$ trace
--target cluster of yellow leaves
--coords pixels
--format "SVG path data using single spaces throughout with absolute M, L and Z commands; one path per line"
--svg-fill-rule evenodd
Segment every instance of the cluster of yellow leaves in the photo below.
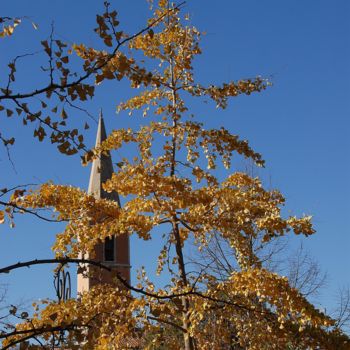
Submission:
M 162 62 L 174 61 L 174 80 L 182 79 L 188 82 L 193 81 L 191 70 L 193 57 L 201 53 L 198 40 L 199 40 L 200 34 L 196 28 L 192 27 L 185 27 L 180 24 L 179 19 L 176 15 L 175 11 L 172 16 L 165 19 L 164 30 L 157 33 L 151 32 L 139 36 L 132 41 L 129 46 L 131 49 L 141 50 L 146 57 L 155 58 Z M 159 17 L 167 10 L 161 12 L 156 11 L 154 18 Z M 170 71 L 167 70 L 165 75 L 162 77 L 166 78 Z
M 156 88 L 155 88 L 151 90 L 146 90 L 140 93 L 140 95 L 136 96 L 133 97 L 126 102 L 119 105 L 117 110 L 119 112 L 123 110 L 130 110 L 139 109 L 145 106 L 145 105 L 149 105 L 158 106 L 160 102 L 165 96 L 164 91 L 160 89 Z M 146 115 L 145 113 L 144 116 Z
M 260 77 L 256 77 L 255 79 L 241 80 L 234 82 L 226 83 L 221 87 L 215 86 L 211 86 L 206 88 L 198 84 L 194 86 L 188 86 L 184 89 L 194 96 L 198 96 L 207 95 L 216 102 L 216 108 L 226 108 L 228 103 L 228 98 L 238 96 L 242 94 L 249 95 L 254 92 L 260 92 L 265 89 L 271 84 L 267 80 Z
M 250 350 L 290 349 L 325 349 L 329 350 L 338 349 L 345 350 L 349 348 L 349 339 L 343 334 L 331 326 L 333 321 L 318 311 L 299 294 L 289 286 L 286 280 L 265 270 L 256 269 L 233 274 L 229 282 L 220 284 L 214 283 L 206 294 L 207 299 L 203 301 L 199 298 L 192 299 L 193 311 L 191 315 L 191 332 L 195 338 L 199 348 L 204 350 L 225 348 L 228 344 Z M 288 313 L 287 306 L 292 306 L 292 311 Z M 221 303 L 214 302 L 219 299 Z
M 346 336 L 333 327 L 334 321 L 316 309 L 296 290 L 290 287 L 287 279 L 264 269 L 252 269 L 245 271 L 232 273 L 228 281 L 213 284 L 205 295 L 209 298 L 204 302 L 198 299 L 194 301 L 196 311 L 193 314 L 192 325 L 195 329 L 196 341 L 201 343 L 201 349 L 209 349 L 216 345 L 219 348 L 229 343 L 238 345 L 248 349 L 281 349 L 292 348 L 313 349 L 317 348 L 328 349 L 348 349 L 350 343 Z M 216 313 L 213 309 L 217 299 L 222 299 L 220 313 Z M 210 331 L 213 326 L 216 330 L 214 337 Z
M 251 350 L 285 349 L 289 347 L 314 348 L 347 350 L 349 345 L 348 338 L 330 327 L 333 323 L 329 318 L 312 307 L 297 291 L 290 288 L 286 279 L 262 269 L 253 269 L 248 271 L 234 273 L 227 282 L 211 285 L 205 293 L 191 294 L 191 290 L 177 285 L 167 292 L 163 290 L 156 290 L 158 296 L 173 295 L 180 291 L 189 292 L 188 299 L 192 307 L 190 314 L 191 326 L 188 331 L 196 340 L 197 347 L 203 350 L 238 345 Z M 3 347 L 28 335 L 41 333 L 43 339 L 49 342 L 54 333 L 58 338 L 60 329 L 67 329 L 65 344 L 71 349 L 132 349 L 136 341 L 144 349 L 153 349 L 157 346 L 166 344 L 167 349 L 178 349 L 181 339 L 177 331 L 181 330 L 181 312 L 184 308 L 180 298 L 176 297 L 161 300 L 150 296 L 139 298 L 133 298 L 128 291 L 115 285 L 102 285 L 93 287 L 89 292 L 83 293 L 78 300 L 73 299 L 58 303 L 45 301 L 46 306 L 39 311 L 39 306 L 35 304 L 35 313 L 31 318 L 15 327 L 19 333 L 4 340 Z M 150 293 L 155 292 L 155 287 L 151 283 L 147 283 L 144 290 Z
M 6 217 L 9 224 L 12 229 L 13 228 L 15 227 L 14 218 L 14 210 L 12 206 L 8 205 L 6 205 L 4 210 L 0 210 L 0 224 L 4 224 L 6 220 Z
M 106 79 L 110 80 L 113 79 L 121 80 L 127 74 L 131 75 L 132 67 L 134 63 L 134 59 L 129 59 L 123 54 L 119 52 L 111 55 L 104 51 L 100 51 L 93 48 L 88 48 L 81 44 L 73 47 L 77 55 L 84 60 L 84 69 L 87 71 L 92 68 L 96 66 L 101 67 L 101 70 L 95 76 L 95 85 L 99 85 Z
M 93 288 L 88 292 L 84 293 L 79 299 L 71 299 L 64 302 L 44 302 L 48 304 L 40 311 L 36 311 L 31 319 L 16 326 L 16 330 L 20 333 L 4 340 L 2 345 L 5 346 L 14 342 L 28 335 L 42 334 L 42 336 L 46 341 L 50 340 L 54 333 L 58 338 L 60 334 L 60 329 L 68 329 L 70 333 L 66 333 L 66 338 L 67 346 L 71 349 L 97 349 L 101 350 L 114 349 L 127 349 L 132 347 L 127 344 L 132 341 L 134 337 L 139 337 L 135 334 L 136 328 L 136 320 L 132 315 L 142 307 L 143 302 L 132 298 L 128 292 L 115 286 L 107 285 L 101 285 Z M 38 309 L 39 305 L 34 304 L 35 308 Z
M 129 128 L 127 129 L 121 129 L 112 131 L 110 135 L 101 144 L 85 154 L 82 158 L 83 164 L 85 165 L 100 156 L 100 154 L 104 154 L 111 150 L 115 150 L 121 148 L 123 144 L 132 143 L 137 143 L 140 154 L 143 159 L 148 160 L 151 156 L 150 150 L 152 145 L 153 135 L 155 133 L 163 134 L 168 132 L 169 128 L 167 124 L 163 123 L 158 123 L 152 122 L 149 126 L 145 126 L 141 127 L 139 131 L 135 131 Z
M 88 195 L 83 191 L 74 187 L 49 184 L 44 184 L 37 190 L 20 199 L 17 203 L 24 208 L 30 208 L 34 209 L 51 207 L 58 214 L 54 217 L 68 222 L 64 232 L 57 235 L 53 249 L 57 256 L 62 256 L 77 257 L 81 254 L 91 253 L 90 257 L 93 257 L 94 248 L 97 243 L 104 242 L 105 238 L 113 235 L 130 234 L 135 232 L 141 237 L 148 239 L 148 234 L 154 225 L 152 218 L 138 213 L 135 209 L 131 213 L 127 207 L 121 209 L 118 204 L 112 201 L 103 199 L 95 199 L 92 195 Z
M 212 86 L 206 87 L 198 83 L 194 83 L 192 62 L 196 55 L 201 54 L 201 50 L 199 46 L 200 33 L 196 28 L 182 25 L 176 11 L 169 16 L 164 21 L 164 30 L 155 33 L 153 32 L 141 35 L 131 41 L 129 47 L 132 49 L 141 50 L 146 57 L 160 61 L 159 67 L 166 62 L 170 64 L 171 68 L 165 67 L 162 73 L 156 75 L 161 77 L 157 80 L 164 91 L 158 90 L 156 95 L 157 101 L 148 97 L 155 96 L 151 90 L 131 99 L 127 102 L 121 105 L 122 109 L 129 109 L 140 108 L 144 105 L 150 103 L 154 105 L 158 104 L 162 98 L 167 96 L 171 100 L 171 94 L 167 94 L 170 83 L 176 83 L 176 93 L 180 91 L 185 91 L 194 96 L 208 96 L 216 102 L 218 108 L 226 108 L 228 98 L 237 96 L 241 94 L 249 95 L 253 92 L 260 92 L 270 85 L 268 81 L 259 77 L 253 79 L 241 80 L 225 84 L 221 87 Z M 155 17 L 160 16 L 167 11 L 166 7 L 160 7 L 155 13 Z M 159 106 L 160 111 L 167 109 Z
M 226 169 L 230 168 L 232 153 L 235 152 L 247 158 L 251 158 L 258 166 L 263 166 L 265 162 L 261 159 L 261 155 L 250 148 L 247 141 L 241 141 L 237 135 L 233 135 L 223 127 L 218 130 L 214 129 L 208 130 L 203 129 L 202 124 L 191 121 L 187 121 L 183 127 L 184 132 L 179 131 L 179 140 L 185 139 L 185 144 L 188 150 L 187 160 L 193 164 L 198 159 L 198 155 L 194 150 L 198 148 L 198 144 L 202 148 L 208 161 L 208 169 L 215 169 L 215 161 L 218 155 L 222 156 L 223 163 Z M 179 128 L 181 131 L 181 124 Z
M 256 263 L 256 257 L 252 256 L 250 241 L 252 237 L 257 237 L 258 233 L 263 232 L 262 241 L 266 242 L 291 230 L 298 234 L 310 235 L 314 233 L 310 217 L 298 218 L 293 217 L 285 219 L 281 218 L 280 207 L 285 201 L 278 191 L 267 191 L 262 188 L 260 181 L 241 173 L 234 173 L 221 185 L 216 181 L 207 186 L 193 188 L 191 178 L 166 175 L 167 166 L 162 163 L 153 165 L 150 161 L 148 164 L 134 164 L 127 163 L 105 183 L 104 188 L 107 192 L 117 192 L 121 195 L 133 196 L 121 209 L 118 204 L 104 199 L 98 200 L 82 191 L 71 187 L 48 184 L 42 186 L 39 190 L 18 199 L 18 204 L 25 208 L 44 208 L 53 207 L 57 214 L 57 219 L 69 221 L 63 233 L 58 235 L 54 248 L 57 255 L 79 256 L 78 254 L 92 252 L 95 245 L 113 234 L 134 233 L 147 240 L 153 228 L 159 224 L 177 221 L 186 230 L 190 229 L 191 233 L 205 245 L 211 232 L 219 232 L 237 252 L 242 269 Z M 188 235 L 187 230 L 183 237 L 184 242 Z
M 166 160 L 170 163 L 172 162 L 172 153 L 171 138 L 176 136 L 177 146 L 178 151 L 184 145 L 187 150 L 187 155 L 186 160 L 193 165 L 196 164 L 200 156 L 197 148 L 202 148 L 202 155 L 207 158 L 207 169 L 215 169 L 217 156 L 221 156 L 225 168 L 229 168 L 231 163 L 231 159 L 234 152 L 251 159 L 259 166 L 265 165 L 260 154 L 251 149 L 247 141 L 238 139 L 239 137 L 230 133 L 227 129 L 223 128 L 218 130 L 214 129 L 206 130 L 201 123 L 190 121 L 176 123 L 178 124 L 174 128 L 166 122 L 150 122 L 150 124 L 142 127 L 137 131 L 130 129 L 121 129 L 113 131 L 102 144 L 88 152 L 82 158 L 84 164 L 97 158 L 103 153 L 121 148 L 123 144 L 134 143 L 138 146 L 140 156 L 143 161 L 147 162 L 152 156 L 151 148 L 154 138 L 154 134 L 159 134 L 165 137 L 165 141 L 162 146 L 165 152 L 162 162 Z
M 278 316 L 277 320 L 280 324 L 280 328 L 283 329 L 283 325 L 286 321 L 291 320 L 297 323 L 302 327 L 309 325 L 316 327 L 326 326 L 330 326 L 334 324 L 332 320 L 317 310 L 295 289 L 290 287 L 287 278 L 281 277 L 262 268 L 258 269 L 255 268 L 240 272 L 233 273 L 228 281 L 218 286 L 218 292 L 222 288 L 231 296 L 240 295 L 250 299 L 253 295 L 261 303 L 267 303 L 276 308 L 276 312 Z
M 11 189 L 4 188 L 0 189 L 0 197 L 11 194 L 8 199 L 8 201 L 2 201 L 0 204 L 4 206 L 4 210 L 0 210 L 0 224 L 4 224 L 6 220 L 6 218 L 9 223 L 9 227 L 13 228 L 15 227 L 14 217 L 15 209 L 18 209 L 17 212 L 23 213 L 23 211 L 19 209 L 21 208 L 16 208 L 16 202 L 22 198 L 25 192 L 25 189 L 21 189 L 19 185 L 17 188 Z
M 13 33 L 15 28 L 21 23 L 21 19 L 17 18 L 4 18 L 0 17 L 0 25 L 2 22 L 2 29 L 0 29 L 0 38 L 3 38 L 7 36 L 11 36 Z

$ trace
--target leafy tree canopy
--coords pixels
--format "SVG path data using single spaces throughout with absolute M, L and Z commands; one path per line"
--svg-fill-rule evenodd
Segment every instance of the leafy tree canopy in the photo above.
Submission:
M 147 27 L 134 35 L 129 35 L 120 29 L 117 14 L 106 2 L 105 12 L 97 17 L 96 33 L 105 45 L 103 49 L 81 44 L 70 45 L 53 37 L 42 43 L 48 62 L 49 83 L 29 92 L 23 92 L 11 87 L 16 82 L 16 59 L 9 64 L 10 73 L 7 85 L 0 90 L 0 110 L 10 117 L 15 113 L 25 124 L 36 122 L 34 136 L 41 140 L 48 136 L 63 154 L 71 155 L 83 150 L 82 162 L 87 164 L 101 155 L 129 144 L 134 146 L 135 158 L 124 159 L 120 167 L 104 185 L 104 191 L 116 191 L 126 199 L 123 208 L 108 200 L 96 199 L 80 189 L 48 183 L 29 191 L 19 188 L 2 192 L 11 196 L 0 214 L 0 222 L 12 222 L 17 211 L 41 216 L 41 209 L 53 210 L 52 220 L 67 221 L 65 230 L 58 234 L 53 248 L 57 261 L 64 263 L 78 261 L 82 254 L 92 256 L 96 244 L 113 235 L 136 235 L 142 240 L 149 240 L 154 235 L 163 234 L 165 245 L 160 252 L 156 268 L 159 274 L 167 274 L 167 286 L 159 286 L 148 279 L 146 272 L 140 271 L 137 285 L 131 285 L 118 275 L 114 285 L 100 285 L 83 294 L 80 299 L 36 304 L 33 315 L 17 315 L 17 309 L 10 310 L 22 320 L 12 329 L 1 334 L 3 350 L 29 339 L 51 344 L 53 335 L 63 334 L 70 349 L 123 349 L 132 347 L 134 339 L 142 339 L 142 348 L 149 349 L 280 349 L 348 349 L 350 342 L 334 320 L 313 306 L 289 281 L 264 265 L 254 248 L 253 241 L 263 247 L 287 234 L 310 236 L 315 233 L 310 217 L 284 217 L 280 212 L 286 200 L 278 190 L 266 190 L 259 179 L 231 169 L 231 157 L 238 156 L 250 159 L 258 166 L 265 165 L 262 156 L 250 147 L 249 143 L 225 128 L 207 129 L 204 122 L 211 115 L 193 116 L 190 102 L 194 98 L 208 98 L 214 101 L 217 108 L 224 109 L 231 98 L 258 93 L 269 87 L 269 81 L 259 77 L 206 86 L 193 73 L 193 59 L 201 53 L 200 40 L 202 34 L 182 17 L 180 4 L 174 5 L 165 0 L 160 0 L 155 5 Z M 99 147 L 87 151 L 82 134 L 76 129 L 64 129 L 68 113 L 61 105 L 65 102 L 71 104 L 93 98 L 97 86 L 111 80 L 128 79 L 136 94 L 118 105 L 118 111 L 148 117 L 149 123 L 137 129 L 115 129 Z M 189 271 L 184 252 L 187 246 L 194 244 L 199 251 L 205 250 L 216 235 L 223 239 L 234 253 L 236 268 L 223 281 L 209 270 Z M 8 40 L 21 19 L 3 18 L 2 40 Z M 81 65 L 79 74 L 69 65 L 72 59 L 80 58 Z M 221 167 L 227 168 L 227 177 L 222 181 L 215 173 Z M 5 148 L 14 143 L 14 138 L 2 138 Z

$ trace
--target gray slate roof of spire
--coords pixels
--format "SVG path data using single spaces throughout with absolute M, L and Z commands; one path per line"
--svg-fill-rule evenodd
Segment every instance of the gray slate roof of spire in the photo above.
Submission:
M 102 189 L 102 184 L 112 177 L 113 171 L 113 166 L 111 157 L 109 151 L 108 154 L 101 155 L 101 156 L 93 161 L 90 176 L 88 191 L 88 193 L 94 195 L 95 198 L 100 199 L 102 198 L 116 201 L 120 206 L 119 195 L 115 192 L 110 193 L 106 192 Z M 107 137 L 102 112 L 100 112 L 99 120 L 95 146 L 99 146 Z

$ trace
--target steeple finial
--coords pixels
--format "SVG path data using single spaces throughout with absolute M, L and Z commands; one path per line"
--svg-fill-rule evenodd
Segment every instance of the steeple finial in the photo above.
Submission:
M 103 116 L 102 109 L 100 109 L 99 116 L 98 126 L 96 138 L 95 147 L 100 146 L 103 141 L 107 138 Z

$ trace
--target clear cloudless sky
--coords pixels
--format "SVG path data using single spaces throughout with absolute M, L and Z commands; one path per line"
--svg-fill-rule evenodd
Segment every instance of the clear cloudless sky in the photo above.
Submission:
M 204 53 L 195 60 L 196 77 L 207 84 L 258 76 L 269 78 L 274 85 L 263 93 L 233 99 L 226 110 L 218 111 L 212 104 L 194 105 L 197 116 L 210 127 L 224 126 L 244 139 L 248 139 L 252 147 L 261 153 L 266 161 L 266 168 L 258 172 L 268 185 L 280 189 L 287 199 L 286 213 L 301 215 L 305 213 L 313 215 L 317 234 L 302 241 L 329 277 L 322 301 L 327 308 L 334 306 L 337 288 L 350 285 L 350 227 L 349 223 L 350 211 L 349 119 L 350 107 L 350 2 L 346 0 L 245 0 L 188 0 L 181 11 L 190 14 L 192 24 L 205 33 L 201 45 Z M 52 20 L 58 37 L 66 41 L 94 45 L 98 42 L 93 30 L 95 14 L 103 12 L 103 1 L 91 0 L 32 0 L 1 0 L 0 16 L 28 16 L 29 20 L 22 24 L 11 39 L 0 40 L 0 77 L 2 86 L 6 75 L 6 65 L 11 57 L 40 49 L 40 41 L 48 38 Z M 17 137 L 11 152 L 16 171 L 12 167 L 3 148 L 0 149 L 0 187 L 10 187 L 20 183 L 39 183 L 51 180 L 57 183 L 87 188 L 89 168 L 80 166 L 80 156 L 67 157 L 60 154 L 48 141 L 41 144 L 32 137 L 33 127 L 22 127 L 19 118 L 8 119 L 2 112 L 0 116 L 0 132 Z M 51 257 L 50 249 L 55 233 L 64 228 L 25 216 L 17 219 L 15 228 L 11 229 L 6 225 L 0 225 L 0 266 L 30 259 Z M 28 301 L 34 298 L 53 297 L 52 268 L 44 266 L 14 272 L 5 277 L 1 276 L 0 281 L 8 284 L 8 302 Z M 143 118 L 136 115 L 132 118 L 115 115 L 115 106 L 132 94 L 126 82 L 108 84 L 97 90 L 95 99 L 87 105 L 90 112 L 97 117 L 99 108 L 103 108 L 107 129 L 130 126 L 137 127 Z M 132 33 L 145 26 L 148 10 L 148 4 L 142 0 L 111 1 L 111 6 L 118 10 L 122 29 Z M 149 268 L 156 258 L 157 240 L 145 243 L 131 239 L 131 256 L 134 279 L 136 268 L 144 265 Z M 24 63 L 19 69 L 23 89 L 41 83 L 35 60 L 29 58 L 30 65 Z M 86 133 L 86 144 L 93 147 L 97 124 L 93 121 Z M 126 155 L 121 151 L 113 155 L 115 163 Z M 35 32 L 29 21 L 37 23 L 40 28 Z M 77 125 L 84 124 L 72 116 Z M 290 244 L 297 244 L 300 240 L 295 238 Z

